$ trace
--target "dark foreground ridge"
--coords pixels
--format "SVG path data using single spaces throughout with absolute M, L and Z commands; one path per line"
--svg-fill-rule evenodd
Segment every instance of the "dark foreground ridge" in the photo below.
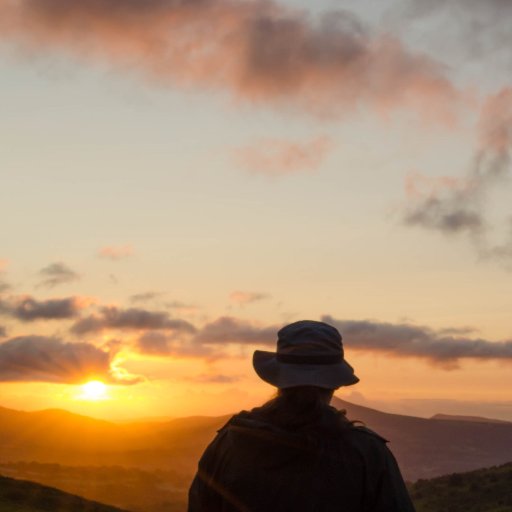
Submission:
M 465 473 L 456 473 L 428 480 L 420 480 L 411 486 L 410 492 L 418 512 L 512 512 L 512 462 L 501 466 L 483 469 Z
M 128 512 L 128 511 L 89 500 L 49 487 L 23 480 L 18 480 L 0 476 L 0 512 Z

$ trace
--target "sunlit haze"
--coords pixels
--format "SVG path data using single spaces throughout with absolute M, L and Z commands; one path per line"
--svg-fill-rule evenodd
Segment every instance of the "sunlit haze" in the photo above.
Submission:
M 278 328 L 300 319 L 325 320 L 343 334 L 345 354 L 361 382 L 336 394 L 343 399 L 378 409 L 427 417 L 437 413 L 475 415 L 512 420 L 512 267 L 511 208 L 512 90 L 510 82 L 510 6 L 500 2 L 430 2 L 407 0 L 340 2 L 270 1 L 185 2 L 127 2 L 123 9 L 109 9 L 110 2 L 0 1 L 0 211 L 2 222 L 0 253 L 0 406 L 21 410 L 62 409 L 111 420 L 229 414 L 255 406 L 276 392 L 253 373 L 251 360 L 254 349 L 274 350 Z M 472 28 L 477 18 L 484 28 L 477 35 Z

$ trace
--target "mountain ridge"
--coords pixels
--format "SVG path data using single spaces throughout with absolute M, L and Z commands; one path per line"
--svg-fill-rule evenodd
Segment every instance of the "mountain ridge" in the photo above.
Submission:
M 483 417 L 479 416 L 461 415 L 455 415 L 440 413 L 433 415 L 430 419 L 450 421 L 466 421 L 470 422 L 491 423 L 512 424 L 510 421 L 492 418 Z

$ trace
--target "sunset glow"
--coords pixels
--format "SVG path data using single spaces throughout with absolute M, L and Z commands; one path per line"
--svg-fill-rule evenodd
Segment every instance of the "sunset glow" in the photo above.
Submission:
M 110 419 L 225 414 L 260 404 L 275 392 L 251 368 L 253 350 L 274 350 L 277 330 L 300 319 L 323 320 L 340 329 L 346 355 L 361 381 L 339 395 L 365 406 L 426 417 L 442 411 L 512 420 L 511 283 L 512 253 L 511 216 L 512 95 L 509 48 L 497 34 L 508 34 L 512 3 L 471 1 L 427 2 L 408 0 L 317 2 L 298 0 L 190 2 L 148 1 L 111 1 L 0 1 L 0 73 L 2 89 L 0 144 L 2 242 L 0 257 L 0 406 L 23 410 L 58 408 Z
M 107 386 L 101 381 L 94 380 L 86 383 L 81 386 L 82 392 L 80 396 L 83 400 L 88 400 L 93 401 L 102 400 L 107 398 Z

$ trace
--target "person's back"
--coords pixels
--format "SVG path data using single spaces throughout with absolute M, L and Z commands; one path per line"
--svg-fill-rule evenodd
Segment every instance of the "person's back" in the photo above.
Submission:
M 320 322 L 301 321 L 279 330 L 278 353 L 255 351 L 253 364 L 259 376 L 278 387 L 278 396 L 260 407 L 234 416 L 218 433 L 203 455 L 189 493 L 189 512 L 415 512 L 394 457 L 386 446 L 386 441 L 373 432 L 348 420 L 343 413 L 328 405 L 335 389 L 359 381 L 344 359 L 340 334 L 333 327 Z
M 290 410 L 286 393 L 270 403 L 271 415 L 264 407 L 236 415 L 220 431 L 201 459 L 198 473 L 190 491 L 189 512 L 207 511 L 212 512 L 269 512 L 273 511 L 292 512 L 374 512 L 413 511 L 412 506 L 395 461 L 382 438 L 368 429 L 353 424 L 346 419 L 343 413 L 326 405 L 319 407 L 315 415 L 294 424 L 284 425 L 279 420 L 279 406 L 272 403 L 281 401 L 281 408 Z M 287 394 L 294 394 L 293 400 L 299 400 L 302 393 L 311 397 L 316 388 L 291 388 Z

